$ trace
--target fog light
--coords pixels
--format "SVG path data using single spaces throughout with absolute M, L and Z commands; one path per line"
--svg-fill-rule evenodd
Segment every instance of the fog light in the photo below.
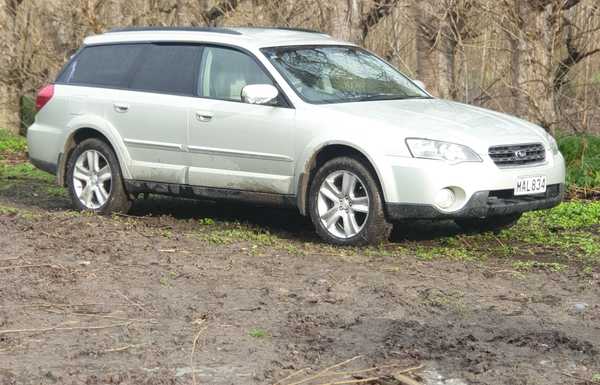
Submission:
M 435 201 L 437 206 L 443 209 L 447 209 L 454 205 L 456 198 L 454 193 L 451 189 L 447 188 L 444 188 L 439 191 L 436 197 Z

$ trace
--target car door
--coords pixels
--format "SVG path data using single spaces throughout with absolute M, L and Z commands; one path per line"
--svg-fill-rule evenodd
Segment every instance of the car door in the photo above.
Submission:
M 295 117 L 295 110 L 284 103 L 282 97 L 271 105 L 254 105 L 241 102 L 241 90 L 247 84 L 273 84 L 272 80 L 254 58 L 247 53 L 230 48 L 215 46 L 205 46 L 203 52 L 198 89 L 199 97 L 189 112 L 190 120 L 187 146 L 189 159 L 189 183 L 193 185 L 220 188 L 282 194 L 291 194 L 294 167 L 293 148 L 293 133 Z
M 137 180 L 181 184 L 186 183 L 187 160 L 185 153 L 185 145 L 187 137 L 188 113 L 190 107 L 196 99 L 195 94 L 202 47 L 198 45 L 152 43 L 145 45 L 145 49 L 133 70 L 126 90 L 115 90 L 106 116 L 119 131 L 132 159 L 130 167 L 133 177 Z

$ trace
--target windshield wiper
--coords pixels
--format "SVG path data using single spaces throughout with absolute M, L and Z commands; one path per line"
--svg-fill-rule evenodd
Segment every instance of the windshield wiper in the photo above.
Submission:
M 386 100 L 391 100 L 400 98 L 404 97 L 396 94 L 390 94 L 380 93 L 382 94 L 377 94 L 365 95 L 357 97 L 352 100 L 359 101 L 367 101 Z
M 387 94 L 384 93 L 380 94 L 376 94 L 360 96 L 352 101 L 367 101 L 390 100 L 394 100 L 415 99 L 429 99 L 432 97 L 426 96 L 406 96 L 394 94 Z

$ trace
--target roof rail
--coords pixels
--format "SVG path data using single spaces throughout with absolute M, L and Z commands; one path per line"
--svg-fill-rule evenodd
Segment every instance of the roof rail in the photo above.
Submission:
M 226 34 L 235 35 L 242 35 L 240 32 L 225 28 L 205 27 L 127 27 L 123 28 L 110 29 L 107 33 L 132 32 L 138 32 L 161 31 L 175 31 L 198 32 L 205 32 Z
M 235 27 L 238 28 L 259 29 L 281 30 L 284 31 L 292 31 L 309 33 L 320 34 L 325 34 L 327 33 L 315 30 L 303 28 L 285 27 Z

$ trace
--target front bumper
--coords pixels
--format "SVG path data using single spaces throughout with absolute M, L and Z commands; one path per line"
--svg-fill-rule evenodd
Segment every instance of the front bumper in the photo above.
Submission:
M 412 204 L 390 203 L 386 204 L 386 211 L 389 219 L 393 220 L 416 219 L 447 219 L 470 218 L 480 218 L 513 214 L 536 210 L 552 208 L 560 204 L 564 196 L 565 184 L 549 185 L 545 194 L 532 195 L 528 196 L 514 196 L 511 190 L 480 191 L 473 194 L 467 204 L 461 209 L 455 212 L 443 212 L 432 205 L 420 204 Z

